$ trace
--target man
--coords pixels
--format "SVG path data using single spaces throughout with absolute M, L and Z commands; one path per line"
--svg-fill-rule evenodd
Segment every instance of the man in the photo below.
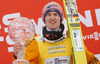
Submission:
M 62 8 L 61 7 L 58 3 L 52 1 L 50 2 L 45 6 L 44 7 L 42 13 L 42 18 L 44 22 L 46 25 L 47 26 L 43 27 L 42 35 L 36 36 L 34 40 L 30 43 L 27 45 L 26 50 L 26 60 L 30 61 L 30 64 L 73 64 L 73 60 L 71 46 L 69 37 L 66 35 L 66 31 L 67 31 L 65 26 L 62 22 L 64 17 Z M 95 57 L 94 56 L 91 52 L 88 51 L 86 47 L 85 48 L 87 59 L 87 63 L 90 64 L 96 64 L 96 63 L 98 64 L 99 63 L 97 58 Z M 14 52 L 15 56 L 14 54 L 15 58 L 16 58 L 18 51 L 20 51 L 22 47 L 21 48 L 21 44 L 17 42 L 14 46 Z

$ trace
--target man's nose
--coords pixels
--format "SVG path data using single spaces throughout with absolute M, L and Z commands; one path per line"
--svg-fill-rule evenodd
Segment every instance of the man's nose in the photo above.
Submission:
M 54 15 L 52 13 L 51 18 L 52 19 L 54 19 Z

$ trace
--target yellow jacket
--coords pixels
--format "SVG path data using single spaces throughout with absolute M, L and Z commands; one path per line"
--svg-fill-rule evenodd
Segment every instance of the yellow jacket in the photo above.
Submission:
M 39 48 L 36 40 L 34 40 L 29 44 L 27 45 L 26 50 L 26 54 L 25 59 L 29 61 L 30 63 L 31 64 L 39 64 L 39 60 L 40 56 Z M 97 58 L 90 52 L 88 50 L 85 45 L 86 56 L 87 58 L 87 63 L 90 64 L 100 64 Z M 73 60 L 72 62 L 73 59 L 71 54 L 71 58 L 69 59 L 71 59 L 70 64 L 73 64 Z M 67 38 L 69 41 L 70 44 L 70 40 L 68 36 Z M 44 41 L 43 42 L 44 44 Z M 44 51 L 44 53 L 45 53 L 45 52 Z

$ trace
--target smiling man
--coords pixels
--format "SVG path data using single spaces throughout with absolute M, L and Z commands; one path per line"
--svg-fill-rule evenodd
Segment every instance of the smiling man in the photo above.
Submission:
M 42 19 L 46 25 L 46 26 L 43 27 L 42 35 L 40 35 L 36 36 L 34 40 L 28 45 L 27 44 L 26 51 L 26 60 L 30 61 L 30 64 L 73 64 L 72 50 L 71 49 L 70 39 L 66 33 L 67 33 L 67 29 L 65 24 L 62 23 L 62 22 L 64 18 L 63 10 L 62 10 L 61 6 L 57 3 L 53 1 L 50 2 L 46 5 L 44 6 L 42 14 Z M 96 64 L 96 63 L 98 64 L 99 62 L 97 58 L 90 52 L 88 51 L 86 47 L 85 48 L 87 59 L 87 63 L 90 64 Z M 15 54 L 20 50 L 21 50 L 21 45 L 19 44 L 20 45 L 16 45 L 18 44 L 17 42 L 14 46 L 14 54 Z M 16 56 L 18 55 L 16 55 L 14 55 Z

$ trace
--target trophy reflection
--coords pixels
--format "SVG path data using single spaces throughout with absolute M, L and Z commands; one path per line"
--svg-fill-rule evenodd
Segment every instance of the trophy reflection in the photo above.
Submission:
M 17 60 L 15 60 L 14 59 L 13 64 L 30 64 L 29 61 L 25 60 L 25 56 L 26 48 L 27 43 L 31 42 L 34 37 L 34 31 L 35 31 L 33 22 L 29 19 L 24 17 L 20 17 L 16 18 L 12 21 L 8 27 L 8 30 L 9 36 L 13 42 L 14 40 L 15 44 L 16 42 L 20 42 L 22 46 L 22 50 L 18 52 L 17 56 Z

